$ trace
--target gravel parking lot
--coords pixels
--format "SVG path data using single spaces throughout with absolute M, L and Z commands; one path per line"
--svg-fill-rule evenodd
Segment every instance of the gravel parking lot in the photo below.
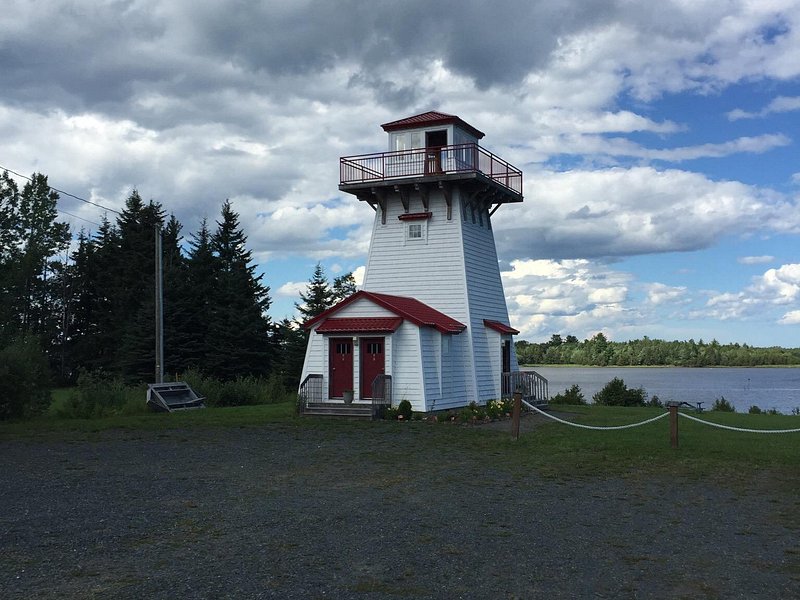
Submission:
M 783 518 L 800 510 L 799 498 L 790 491 L 764 493 L 756 477 L 746 491 L 708 480 L 669 479 L 651 475 L 547 478 L 514 468 L 497 455 L 445 444 L 430 424 L 343 424 L 342 428 L 287 424 L 260 427 L 48 435 L 1 440 L 0 595 L 4 598 L 599 598 L 800 598 L 800 539 L 796 520 Z M 465 428 L 465 435 L 500 435 L 489 428 L 479 433 Z

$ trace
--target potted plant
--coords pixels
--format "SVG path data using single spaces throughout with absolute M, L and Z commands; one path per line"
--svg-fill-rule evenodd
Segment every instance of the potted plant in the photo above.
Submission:
M 345 404 L 350 404 L 353 402 L 354 396 L 354 391 L 352 390 L 344 390 L 343 393 L 343 400 Z

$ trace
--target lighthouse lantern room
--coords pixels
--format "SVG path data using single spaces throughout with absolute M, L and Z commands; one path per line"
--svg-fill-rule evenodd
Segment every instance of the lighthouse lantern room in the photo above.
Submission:
M 353 396 L 355 405 L 397 404 L 407 398 L 415 411 L 425 412 L 459 407 L 475 401 L 481 404 L 521 389 L 529 401 L 546 402 L 546 381 L 532 373 L 519 373 L 512 337 L 519 332 L 510 326 L 490 219 L 502 204 L 522 202 L 522 172 L 477 144 L 485 135 L 458 117 L 440 112 L 428 112 L 382 125 L 388 136 L 388 151 L 340 158 L 340 190 L 352 194 L 376 212 L 362 289 L 305 324 L 310 333 L 299 393 L 308 404 L 343 402 Z

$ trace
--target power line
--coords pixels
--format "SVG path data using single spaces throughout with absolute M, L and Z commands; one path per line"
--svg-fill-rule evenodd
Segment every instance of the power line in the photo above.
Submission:
M 63 195 L 71 197 L 80 201 L 117 214 L 120 215 L 123 213 L 115 209 L 107 207 L 95 202 L 91 201 L 70 193 L 48 185 L 49 189 Z M 2 165 L 0 165 L 0 169 L 11 173 L 32 182 L 32 178 L 17 172 Z
M 56 209 L 61 213 L 65 214 L 74 218 L 76 218 L 99 227 L 103 226 L 99 223 L 74 214 L 60 208 Z

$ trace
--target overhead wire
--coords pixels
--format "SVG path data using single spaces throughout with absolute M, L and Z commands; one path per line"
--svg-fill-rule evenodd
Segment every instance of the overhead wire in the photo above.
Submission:
M 107 211 L 112 212 L 118 215 L 123 214 L 117 210 L 86 199 L 54 187 L 48 184 L 48 189 L 49 189 L 63 195 L 76 199 L 80 201 L 97 207 Z M 9 172 L 19 177 L 21 177 L 29 181 L 33 181 L 31 177 L 29 177 L 9 168 L 0 165 L 0 170 Z M 66 211 L 61 211 L 67 214 Z M 75 214 L 70 216 L 76 216 Z M 76 218 L 82 218 L 81 216 Z

